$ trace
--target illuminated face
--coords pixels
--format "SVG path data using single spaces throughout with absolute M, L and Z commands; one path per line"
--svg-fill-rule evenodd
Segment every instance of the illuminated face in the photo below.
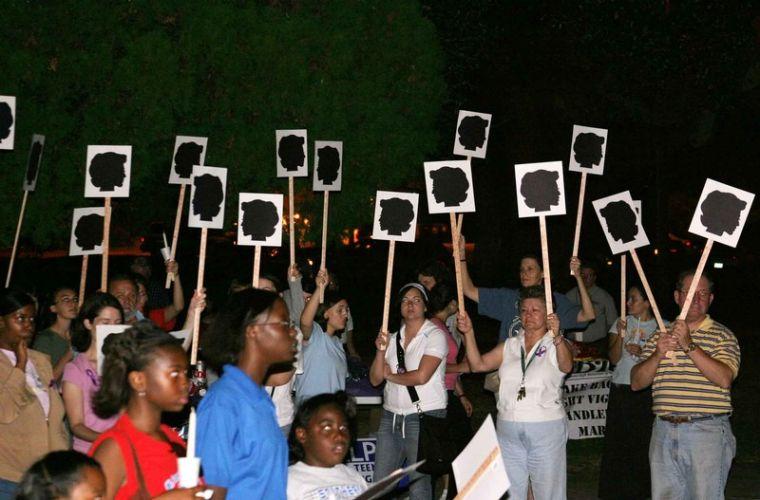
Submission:
M 163 411 L 180 411 L 188 403 L 189 397 L 188 363 L 187 356 L 180 346 L 169 346 L 158 349 L 153 359 L 142 372 L 145 378 L 145 397 Z
M 348 445 L 350 441 L 350 433 L 344 412 L 339 408 L 333 405 L 326 405 L 319 408 L 317 412 L 313 414 L 306 427 L 299 427 L 295 430 L 296 438 L 301 444 L 304 450 L 304 460 L 308 465 L 328 468 L 342 463 L 345 456 L 348 451 Z
M 543 273 L 537 260 L 531 257 L 526 257 L 521 260 L 520 269 L 520 278 L 521 286 L 524 287 L 536 286 L 541 284 L 543 279 Z
M 0 317 L 0 347 L 10 350 L 14 350 L 19 343 L 23 341 L 29 343 L 35 330 L 35 320 L 36 308 L 34 304 L 29 304 L 9 314 Z
M 426 307 L 423 296 L 421 291 L 416 288 L 410 287 L 404 294 L 401 300 L 401 314 L 404 320 L 413 320 L 424 319 L 426 310 Z
M 137 304 L 137 289 L 134 283 L 130 280 L 118 280 L 110 283 L 108 292 L 118 299 L 124 311 L 127 316 L 134 312 Z
M 639 290 L 635 288 L 631 288 L 628 293 L 626 302 L 626 306 L 630 314 L 635 317 L 641 317 L 650 307 L 650 303 L 644 298 Z
M 529 298 L 523 300 L 520 305 L 520 317 L 524 329 L 529 331 L 546 330 L 546 316 L 547 316 L 545 303 L 541 299 L 535 298 Z
M 328 326 L 332 327 L 333 331 L 339 331 L 345 328 L 347 321 L 349 309 L 348 304 L 346 300 L 341 300 L 335 304 L 324 312 L 324 317 L 327 321 Z
M 75 291 L 70 289 L 65 289 L 57 291 L 53 299 L 53 303 L 50 307 L 50 311 L 62 319 L 71 320 L 75 319 L 78 312 L 78 297 Z
M 100 310 L 95 318 L 91 321 L 87 319 L 84 320 L 84 325 L 90 332 L 94 334 L 95 330 L 98 325 L 117 325 L 122 324 L 123 319 L 119 310 L 113 307 L 107 306 Z
M 709 283 L 705 277 L 701 277 L 689 309 L 686 316 L 686 321 L 689 322 L 701 321 L 706 315 L 709 308 L 714 298 Z M 683 308 L 689 288 L 693 280 L 693 276 L 689 276 L 684 279 L 682 289 L 674 291 L 674 298 L 680 309 Z

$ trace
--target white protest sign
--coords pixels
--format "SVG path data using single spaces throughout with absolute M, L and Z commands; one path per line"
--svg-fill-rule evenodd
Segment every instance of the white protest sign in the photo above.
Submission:
M 277 177 L 304 177 L 308 176 L 308 159 L 307 136 L 307 130 L 303 129 L 297 130 L 276 130 L 276 155 Z
M 599 175 L 603 175 L 608 130 L 604 129 L 575 125 L 573 129 L 572 142 L 569 165 L 569 171 L 584 172 L 591 174 Z
M 487 150 L 492 115 L 470 111 L 460 110 L 458 117 L 453 150 L 453 155 L 480 158 L 485 158 Z
M 12 150 L 14 147 L 14 143 L 16 123 L 16 96 L 10 96 L 0 95 L 0 150 Z
M 129 197 L 131 164 L 132 146 L 122 145 L 88 145 L 87 150 L 85 184 L 85 197 L 93 198 Z
M 23 191 L 33 191 L 36 189 L 36 185 L 39 174 L 39 170 L 41 163 L 45 140 L 45 135 L 33 134 L 30 149 L 26 171 L 22 187 Z
M 510 482 L 506 472 L 493 421 L 489 414 L 480 428 L 468 444 L 452 463 L 457 489 L 461 498 L 465 499 L 469 498 L 483 500 L 499 499 L 509 488 Z
M 315 151 L 313 179 L 313 191 L 340 191 L 342 186 L 343 148 L 343 143 L 340 141 L 315 141 Z
M 239 198 L 237 234 L 237 245 L 254 246 L 282 246 L 283 195 L 279 194 L 257 193 L 240 193 Z
M 191 203 L 188 220 L 188 227 L 214 229 L 222 229 L 224 224 L 224 215 L 227 169 L 223 168 L 202 166 L 194 166 L 193 171 L 191 197 Z
M 208 137 L 182 136 L 176 136 L 172 162 L 169 180 L 169 184 L 191 184 L 191 180 L 193 171 L 193 167 L 197 165 L 201 166 L 205 164 L 205 160 Z
M 73 212 L 72 227 L 70 239 L 69 256 L 90 255 L 103 254 L 103 224 L 105 211 L 105 207 L 89 207 L 87 208 L 76 208 Z
M 562 161 L 557 161 L 539 163 L 521 164 L 515 165 L 515 174 L 517 194 L 518 218 L 558 215 L 564 215 L 566 211 Z
M 565 406 L 568 422 L 568 439 L 577 439 L 599 438 L 604 436 L 606 421 L 606 415 L 612 372 L 593 372 L 586 374 L 574 374 L 567 378 L 563 387 Z
M 475 199 L 470 160 L 424 162 L 424 170 L 428 207 L 431 214 L 458 212 L 475 212 Z
M 751 193 L 711 179 L 707 179 L 689 228 L 689 232 L 718 242 L 731 247 L 735 248 L 748 217 L 755 195 Z
M 617 254 L 641 247 L 649 245 L 649 241 L 641 222 L 641 218 L 636 208 L 629 191 L 626 191 L 592 201 L 592 203 L 608 243 L 613 254 Z
M 418 193 L 377 191 L 375 201 L 375 207 L 372 239 L 395 241 L 414 242 L 416 233 L 416 223 L 419 197 Z
M 101 375 L 105 356 L 102 351 L 105 340 L 109 335 L 120 334 L 130 328 L 130 325 L 96 325 L 96 346 L 97 366 L 98 374 Z

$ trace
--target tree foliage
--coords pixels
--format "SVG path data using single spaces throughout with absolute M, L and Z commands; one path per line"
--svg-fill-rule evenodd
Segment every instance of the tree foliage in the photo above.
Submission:
M 74 2 L 5 2 L 3 9 L 3 29 L 0 33 L 0 93 L 18 96 L 15 152 L 0 156 L 1 233 L 12 236 L 30 135 L 35 132 L 47 135 L 40 182 L 29 205 L 25 227 L 33 229 L 35 245 L 59 245 L 68 238 L 72 207 L 100 205 L 100 200 L 83 200 L 85 153 L 87 144 L 133 144 L 131 198 L 115 201 L 113 239 L 125 241 L 155 220 L 172 224 L 178 188 L 167 184 L 175 134 L 209 136 L 206 164 L 229 168 L 225 228 L 230 229 L 237 213 L 237 192 L 287 192 L 287 180 L 275 178 L 275 128 L 308 128 L 310 159 L 313 163 L 313 140 L 343 140 L 345 160 L 343 192 L 331 197 L 331 227 L 337 229 L 369 223 L 373 207 L 371 199 L 377 188 L 398 188 L 418 174 L 423 160 L 437 145 L 435 122 L 446 91 L 441 75 L 443 63 L 434 28 L 416 2 L 360 2 L 349 0 L 314 2 L 193 2 L 171 1 L 116 3 L 85 0 Z M 321 214 L 321 197 L 311 193 L 311 178 L 296 180 L 297 202 L 305 213 Z

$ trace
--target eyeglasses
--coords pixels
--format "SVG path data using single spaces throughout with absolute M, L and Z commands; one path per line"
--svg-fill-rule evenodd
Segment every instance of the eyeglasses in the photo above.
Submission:
M 694 296 L 703 299 L 709 298 L 709 297 L 712 293 L 712 291 L 708 289 L 704 289 L 696 291 L 695 292 Z M 682 289 L 678 291 L 684 294 L 688 294 L 688 289 Z
M 56 303 L 71 304 L 78 304 L 79 300 L 76 296 L 71 297 L 67 296 L 65 296 L 56 301 Z

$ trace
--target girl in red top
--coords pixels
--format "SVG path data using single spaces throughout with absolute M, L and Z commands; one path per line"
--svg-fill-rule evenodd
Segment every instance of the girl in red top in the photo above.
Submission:
M 185 455 L 185 443 L 170 427 L 160 424 L 162 411 L 180 411 L 188 402 L 189 382 L 187 376 L 188 366 L 187 357 L 178 340 L 144 320 L 123 333 L 110 336 L 104 346 L 105 358 L 100 388 L 94 398 L 95 413 L 104 418 L 125 410 L 114 427 L 100 435 L 89 452 L 102 466 L 106 479 L 107 499 L 155 498 L 168 499 L 191 499 L 205 487 L 176 489 L 179 482 L 177 458 Z

